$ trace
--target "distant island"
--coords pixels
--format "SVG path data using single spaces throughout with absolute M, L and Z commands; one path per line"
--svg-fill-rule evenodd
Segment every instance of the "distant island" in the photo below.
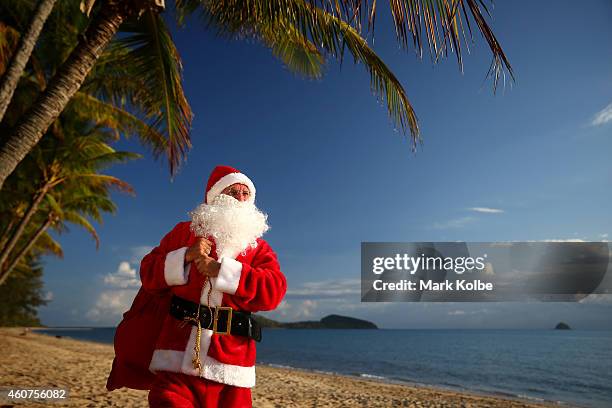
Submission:
M 571 330 L 570 326 L 567 324 L 563 322 L 560 322 L 556 325 L 555 330 Z
M 351 317 L 332 314 L 324 317 L 318 321 L 305 321 L 284 323 L 256 315 L 255 317 L 262 327 L 267 328 L 309 329 L 379 329 L 374 323 L 364 320 Z

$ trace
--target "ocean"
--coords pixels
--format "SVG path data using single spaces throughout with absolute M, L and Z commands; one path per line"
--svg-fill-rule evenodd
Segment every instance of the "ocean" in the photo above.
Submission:
M 526 398 L 537 401 L 552 401 L 564 404 L 601 408 L 612 407 L 612 331 L 506 330 L 306 330 L 266 329 L 257 349 L 257 363 L 376 379 L 382 381 L 441 387 L 459 391 L 470 391 L 501 396 Z M 89 329 L 58 329 L 42 330 L 43 333 L 112 344 L 115 328 L 93 328 Z

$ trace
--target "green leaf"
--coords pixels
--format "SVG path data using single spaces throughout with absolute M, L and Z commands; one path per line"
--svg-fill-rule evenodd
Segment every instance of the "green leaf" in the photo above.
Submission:
M 125 56 L 125 67 L 129 67 L 130 75 L 135 78 L 140 78 L 147 90 L 147 95 L 138 95 L 139 106 L 143 108 L 147 118 L 151 120 L 151 126 L 166 137 L 167 142 L 165 150 L 169 165 L 171 174 L 175 174 L 191 145 L 189 133 L 193 114 L 182 89 L 182 68 L 180 56 L 172 40 L 169 30 L 160 15 L 151 11 L 146 11 L 137 21 L 124 23 L 121 27 L 123 35 L 116 42 L 117 46 L 129 50 Z
M 45 198 L 53 212 L 60 216 L 64 213 L 61 207 L 52 195 L 53 194 L 46 194 Z
M 322 9 L 313 6 L 310 2 L 295 0 L 281 0 L 271 1 L 257 0 L 247 1 L 236 0 L 222 2 L 204 1 L 203 5 L 206 11 L 205 17 L 207 24 L 213 25 L 224 32 L 242 33 L 246 35 L 257 32 L 256 28 L 263 25 L 272 30 L 281 30 L 287 26 L 291 27 L 318 47 L 319 50 L 341 61 L 346 48 L 358 63 L 362 63 L 369 72 L 371 88 L 386 105 L 390 116 L 396 125 L 402 132 L 411 134 L 414 148 L 419 138 L 419 128 L 415 113 L 403 87 L 400 82 L 377 54 L 368 46 L 367 42 L 356 29 L 346 22 Z
M 73 211 L 68 211 L 65 215 L 64 219 L 67 221 L 82 227 L 89 232 L 91 236 L 92 236 L 96 243 L 96 249 L 98 249 L 100 244 L 100 240 L 96 230 L 93 226 L 86 218 L 82 216 L 77 212 Z

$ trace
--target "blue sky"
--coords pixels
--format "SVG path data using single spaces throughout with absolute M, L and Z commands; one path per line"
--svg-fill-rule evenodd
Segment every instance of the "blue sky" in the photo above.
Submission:
M 408 138 L 394 130 L 384 108 L 371 93 L 367 71 L 347 57 L 342 67 L 330 60 L 322 80 L 304 80 L 290 73 L 263 47 L 253 42 L 220 40 L 196 23 L 173 33 L 184 63 L 184 86 L 195 115 L 192 131 L 193 148 L 176 178 L 170 181 L 166 165 L 152 159 L 136 141 L 121 141 L 117 148 L 145 153 L 144 159 L 108 170 L 133 185 L 137 196 L 114 195 L 119 211 L 98 228 L 102 243 L 99 251 L 86 233 L 76 228 L 59 237 L 65 253 L 65 259 L 46 258 L 44 282 L 51 302 L 39 311 L 44 325 L 115 325 L 130 303 L 138 283 L 129 277 L 137 271 L 140 258 L 201 201 L 209 172 L 218 163 L 240 168 L 257 184 L 257 205 L 268 213 L 272 229 L 265 237 L 278 254 L 290 288 L 283 305 L 268 316 L 286 321 L 319 318 L 332 312 L 370 319 L 383 327 L 547 328 L 562 320 L 580 328 L 611 328 L 612 303 L 603 298 L 583 303 L 361 304 L 359 294 L 361 241 L 490 241 L 562 239 L 609 240 L 612 233 L 611 201 L 612 197 L 612 49 L 612 2 L 601 0 L 579 8 L 571 1 L 531 1 L 495 2 L 492 25 L 513 66 L 517 81 L 494 94 L 485 76 L 490 60 L 489 50 L 479 35 L 464 59 L 464 74 L 459 71 L 454 56 L 437 65 L 398 48 L 385 4 L 380 4 L 374 48 L 403 83 L 419 117 L 424 145 L 412 154 Z

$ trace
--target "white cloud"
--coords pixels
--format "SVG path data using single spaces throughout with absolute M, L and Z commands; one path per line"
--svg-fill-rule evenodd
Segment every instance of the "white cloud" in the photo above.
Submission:
M 301 304 L 299 310 L 300 308 L 300 313 L 294 316 L 297 318 L 303 317 L 304 318 L 308 318 L 312 317 L 314 311 L 317 307 L 317 302 L 312 300 L 304 300 Z
M 467 209 L 469 210 L 480 213 L 496 214 L 505 212 L 504 210 L 500 209 L 485 207 L 472 207 Z
M 103 322 L 106 324 L 112 324 L 118 322 L 124 312 L 128 310 L 137 292 L 137 289 L 114 289 L 112 290 L 103 291 L 99 296 L 95 304 L 87 313 L 88 318 L 95 322 Z
M 592 127 L 593 126 L 600 126 L 606 124 L 611 121 L 612 121 L 612 103 L 608 105 L 600 111 L 595 114 L 591 122 Z
M 288 289 L 287 296 L 294 297 L 323 298 L 326 297 L 353 296 L 360 296 L 361 290 L 361 281 L 358 279 L 339 279 L 337 280 L 329 280 L 309 282 L 302 283 L 300 287 Z
M 476 220 L 476 218 L 470 216 L 466 216 L 458 218 L 441 223 L 435 223 L 432 228 L 439 229 L 444 229 L 461 228 L 470 223 Z
M 360 279 L 336 279 L 334 280 L 328 280 L 305 282 L 294 286 L 290 286 L 283 301 L 274 311 L 264 313 L 267 317 L 284 321 L 313 320 L 317 320 L 324 314 L 336 313 L 340 311 L 352 310 L 352 306 L 356 304 L 360 306 L 361 284 Z
M 141 284 L 136 269 L 132 267 L 128 261 L 123 261 L 119 263 L 116 271 L 108 274 L 103 277 L 105 287 L 100 293 L 94 304 L 86 314 L 88 318 L 97 323 L 106 324 L 115 324 L 119 322 L 123 313 L 128 310 Z
M 465 311 L 467 310 L 456 309 L 458 310 L 452 310 L 447 313 L 450 316 L 477 315 L 490 313 L 488 308 L 479 308 L 481 309 L 476 309 Z
M 437 222 L 433 224 L 433 229 L 452 229 L 465 227 L 468 224 L 473 222 L 477 220 L 478 218 L 474 216 L 463 216 L 461 217 L 455 218 L 445 222 Z M 470 207 L 465 210 L 475 212 L 481 214 L 498 214 L 506 212 L 502 209 L 487 207 Z
M 454 311 L 449 311 L 448 314 L 449 315 L 453 316 L 458 315 L 465 315 L 465 311 L 463 310 L 452 310 Z
M 291 311 L 292 309 L 292 305 L 285 299 L 280 303 L 274 311 L 275 314 L 281 317 L 287 317 Z
M 104 283 L 111 287 L 118 288 L 138 288 L 141 284 L 135 269 L 131 267 L 129 262 L 124 261 L 119 264 L 117 270 L 113 273 L 107 274 L 104 278 Z
M 348 297 L 323 297 L 316 299 L 285 299 L 274 311 L 261 312 L 257 313 L 268 318 L 285 322 L 291 322 L 309 320 L 318 320 L 325 316 L 332 314 L 337 314 L 369 320 L 374 320 L 390 308 L 400 306 L 399 304 L 388 302 L 361 302 L 357 295 Z
M 49 302 L 52 301 L 54 298 L 54 293 L 52 291 L 48 291 L 44 294 L 43 299 L 44 300 Z
M 606 304 L 612 304 L 612 294 L 589 294 L 589 295 L 580 300 L 579 299 L 579 303 Z
M 285 298 L 274 311 L 264 312 L 257 313 L 272 319 L 279 319 L 283 321 L 290 321 L 290 322 L 302 320 L 314 320 L 315 310 L 319 307 L 319 302 L 309 299 L 304 300 L 296 303 L 288 301 Z M 316 320 L 318 320 L 317 316 Z
M 351 313 L 356 312 L 362 313 L 365 312 L 369 313 L 375 311 L 381 312 L 386 309 L 394 303 L 388 302 L 351 302 L 344 300 L 339 301 L 341 302 L 336 302 L 333 306 L 335 311 Z

